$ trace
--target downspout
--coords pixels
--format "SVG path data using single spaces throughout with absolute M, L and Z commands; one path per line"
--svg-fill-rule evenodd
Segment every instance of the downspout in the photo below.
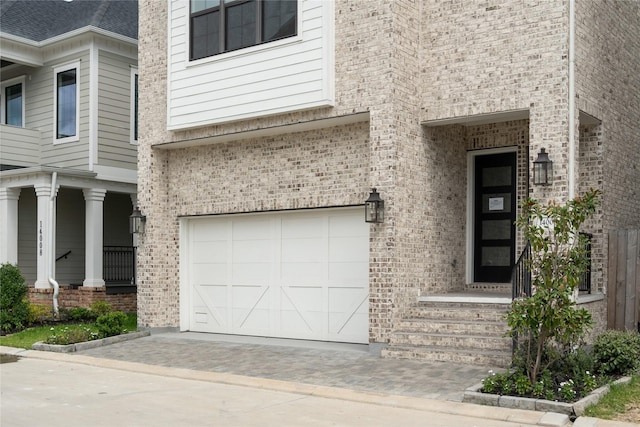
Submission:
M 575 0 L 569 0 L 569 77 L 568 101 L 569 115 L 569 142 L 568 146 L 569 150 L 568 157 L 568 199 L 571 200 L 575 197 L 575 152 L 576 148 L 575 139 L 575 98 L 576 94 L 575 87 Z
M 53 278 L 55 265 L 55 253 L 53 249 L 55 240 L 55 223 L 54 219 L 55 209 L 54 210 L 55 202 L 57 172 L 53 172 L 52 177 L 49 210 L 50 208 L 49 217 L 49 222 L 48 245 L 50 252 L 48 273 L 49 272 L 48 282 L 52 285 L 54 290 L 53 297 L 53 304 L 54 316 L 57 318 L 59 314 L 58 304 L 59 286 L 58 282 Z

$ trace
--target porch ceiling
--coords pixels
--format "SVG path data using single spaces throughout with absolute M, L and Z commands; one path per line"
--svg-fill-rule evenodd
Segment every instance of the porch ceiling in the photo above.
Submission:
M 522 110 L 514 110 L 492 113 L 473 115 L 452 117 L 448 118 L 422 121 L 423 126 L 431 127 L 455 124 L 460 124 L 465 126 L 469 126 L 501 122 L 526 119 L 529 119 L 529 111 L 527 108 Z

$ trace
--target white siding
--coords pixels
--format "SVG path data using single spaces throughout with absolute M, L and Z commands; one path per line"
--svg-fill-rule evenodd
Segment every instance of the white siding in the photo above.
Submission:
M 116 167 L 135 170 L 137 165 L 137 148 L 130 143 L 131 116 L 130 112 L 131 102 L 131 66 L 136 65 L 134 61 L 116 54 L 100 50 L 99 55 L 98 88 L 99 93 L 98 102 L 98 164 L 103 166 Z
M 12 126 L 4 125 L 0 125 L 0 163 L 10 165 L 31 167 L 38 165 L 40 161 L 40 132 L 34 130 Z
M 183 0 L 173 0 L 170 7 L 169 26 L 170 35 L 169 40 L 168 129 L 180 129 L 311 108 L 333 105 L 333 2 L 299 0 L 299 25 L 298 36 L 190 62 L 188 56 L 188 2 Z
M 88 170 L 89 136 L 89 86 L 90 71 L 89 50 L 79 54 L 63 58 L 47 64 L 43 67 L 35 70 L 31 81 L 33 85 L 27 85 L 27 127 L 40 129 L 42 133 L 42 164 L 70 168 Z M 55 131 L 53 126 L 54 108 L 54 85 L 53 68 L 65 64 L 72 63 L 79 60 L 80 64 L 79 75 L 79 141 L 58 144 L 54 144 Z

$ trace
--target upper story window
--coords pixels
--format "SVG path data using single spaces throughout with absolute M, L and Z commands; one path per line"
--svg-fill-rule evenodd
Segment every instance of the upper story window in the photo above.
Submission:
M 65 142 L 78 140 L 79 108 L 79 63 L 55 68 L 54 71 L 55 98 L 54 102 L 55 142 Z
M 138 116 L 139 112 L 138 101 L 139 103 L 138 94 L 138 72 L 137 68 L 132 68 L 131 71 L 131 108 L 130 106 L 131 116 L 130 120 L 131 126 L 131 143 L 133 144 L 137 143 L 138 139 Z
M 234 50 L 297 35 L 297 0 L 191 0 L 190 23 L 190 59 L 195 60 Z
M 0 96 L 2 100 L 1 115 L 1 123 L 3 124 L 22 127 L 24 122 L 24 78 L 17 78 L 2 83 L 2 91 Z

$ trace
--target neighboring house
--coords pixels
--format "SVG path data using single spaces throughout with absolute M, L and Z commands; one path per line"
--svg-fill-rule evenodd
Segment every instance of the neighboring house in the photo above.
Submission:
M 508 363 L 511 346 L 501 317 L 511 300 L 511 274 L 525 243 L 513 223 L 525 196 L 562 203 L 592 187 L 603 190 L 602 206 L 582 231 L 592 234 L 591 287 L 580 294 L 579 303 L 593 313 L 597 332 L 607 327 L 608 231 L 640 227 L 640 38 L 640 2 L 528 2 L 511 0 L 474 2 L 360 0 L 206 1 L 140 1 L 140 88 L 139 205 L 147 220 L 139 251 L 138 316 L 140 327 L 368 344 L 387 357 L 409 357 L 484 363 Z M 374 186 L 384 202 L 384 222 L 366 224 L 364 203 Z M 544 147 L 554 165 L 548 185 L 533 185 L 533 164 Z
M 3 1 L 0 6 L 1 112 L 0 139 L 0 262 L 17 263 L 29 286 L 31 299 L 51 303 L 53 280 L 60 285 L 60 306 L 86 305 L 98 299 L 106 299 L 120 309 L 136 310 L 134 256 L 128 221 L 135 205 L 137 189 L 137 1 L 75 0 L 48 0 L 44 1 Z

